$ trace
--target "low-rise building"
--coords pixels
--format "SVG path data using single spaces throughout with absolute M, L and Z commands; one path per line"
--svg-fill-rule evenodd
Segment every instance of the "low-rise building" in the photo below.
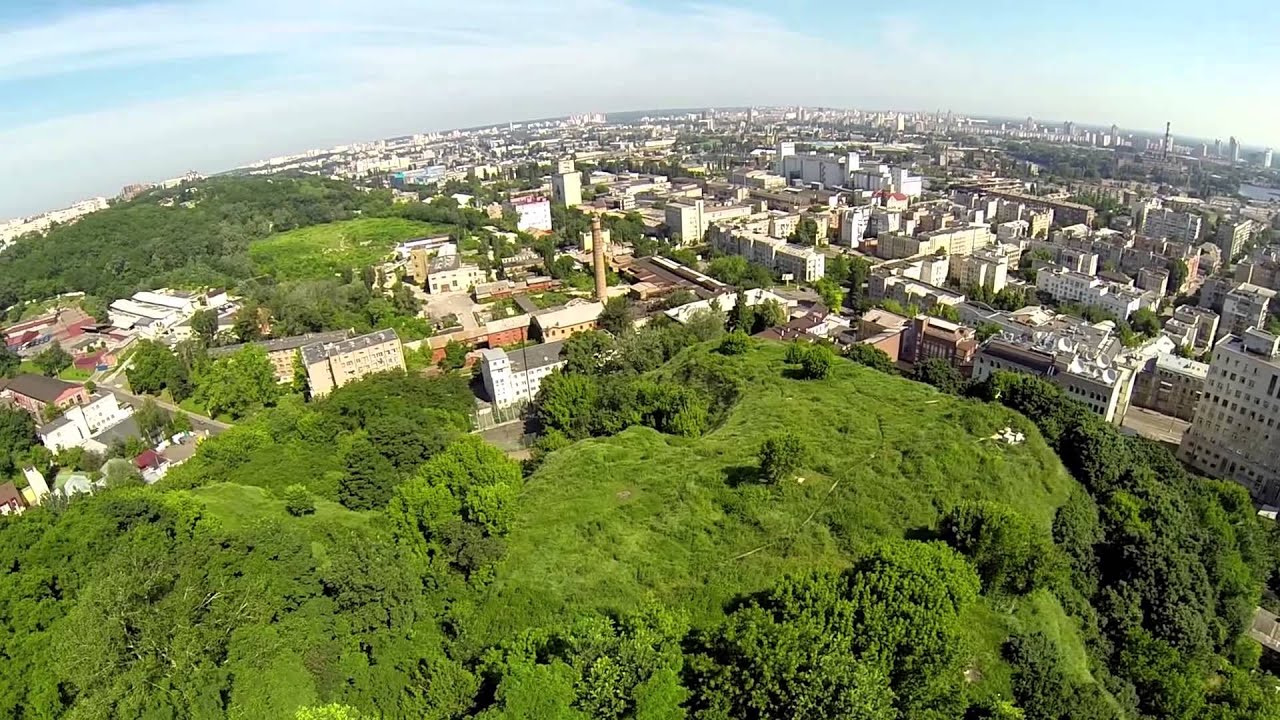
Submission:
M 1135 376 L 1131 405 L 1192 422 L 1208 371 L 1208 365 L 1167 353 L 1148 359 Z
M 914 365 L 930 359 L 942 359 L 967 375 L 972 365 L 978 346 L 974 329 L 949 321 L 925 315 L 919 315 L 912 319 L 903 340 L 899 361 Z
M 534 315 L 534 322 L 538 325 L 543 341 L 548 342 L 565 339 L 577 333 L 597 329 L 600 316 L 603 312 L 604 306 L 603 302 L 588 302 L 573 301 L 561 308 L 541 312 Z
M 999 371 L 1027 374 L 1042 378 L 1059 386 L 1073 399 L 1081 402 L 1107 421 L 1120 424 L 1127 409 L 1132 388 L 1132 372 L 1127 368 L 1060 342 L 1060 338 L 1051 336 L 1040 339 L 1025 340 L 1002 337 L 992 338 L 976 353 L 973 366 L 973 378 L 979 382 Z
M 34 374 L 22 374 L 9 380 L 0 379 L 0 399 L 5 399 L 39 419 L 44 417 L 48 406 L 63 409 L 76 405 L 83 405 L 89 403 L 89 395 L 82 385 Z
M 309 390 L 312 398 L 323 397 L 336 388 L 361 379 L 372 374 L 405 368 L 402 344 L 394 329 L 387 329 L 335 342 L 319 342 L 301 348 L 302 361 L 307 373 Z
M 1256 501 L 1272 505 L 1280 504 L 1280 337 L 1255 329 L 1248 329 L 1242 336 L 1230 335 L 1215 346 L 1202 395 L 1191 426 L 1184 436 L 1179 449 L 1179 458 L 1201 473 L 1214 477 L 1234 480 L 1247 488 Z
M 61 416 L 37 428 L 37 433 L 43 445 L 51 451 L 56 452 L 74 447 L 84 447 L 87 442 L 105 430 L 128 418 L 132 413 L 131 409 L 119 405 L 116 396 L 111 392 L 93 394 L 86 403 L 69 406 Z
M 476 265 L 462 263 L 460 257 L 456 254 L 443 254 L 437 256 L 431 261 L 427 276 L 427 290 L 432 294 L 467 291 L 478 283 L 484 282 L 487 278 L 486 273 Z
M 497 349 L 482 349 L 480 363 L 484 385 L 490 401 L 498 408 L 534 401 L 538 393 L 542 379 L 564 365 L 565 361 L 561 358 L 563 346 L 562 340 L 524 347 L 508 351 Z

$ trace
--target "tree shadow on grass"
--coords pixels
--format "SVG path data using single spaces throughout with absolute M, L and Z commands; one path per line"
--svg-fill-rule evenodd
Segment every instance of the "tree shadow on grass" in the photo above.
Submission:
M 943 539 L 940 533 L 937 529 L 926 526 L 921 526 L 913 528 L 907 529 L 904 534 L 905 539 L 924 542 L 937 541 Z
M 723 472 L 727 484 L 732 487 L 738 487 L 745 484 L 759 484 L 761 481 L 759 467 L 755 465 L 738 465 L 725 468 Z

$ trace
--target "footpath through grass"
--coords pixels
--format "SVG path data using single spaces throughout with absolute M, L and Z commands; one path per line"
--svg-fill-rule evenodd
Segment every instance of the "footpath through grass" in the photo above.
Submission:
M 397 218 L 360 218 L 302 228 L 274 235 L 251 244 L 248 252 L 257 272 L 267 274 L 282 280 L 312 279 L 331 277 L 347 269 L 357 269 L 386 261 L 394 247 L 403 241 L 423 236 L 448 234 L 454 227 Z

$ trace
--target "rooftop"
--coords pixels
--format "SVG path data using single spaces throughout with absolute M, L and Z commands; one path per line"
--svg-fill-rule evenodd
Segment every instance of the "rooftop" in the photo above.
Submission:
M 555 341 L 511 350 L 505 354 L 509 360 L 512 371 L 517 373 L 549 366 L 561 362 L 563 341 Z
M 604 304 L 597 301 L 584 303 L 568 305 L 562 308 L 550 310 L 535 315 L 538 325 L 543 329 L 569 327 L 596 321 L 603 311 Z
M 331 357 L 378 345 L 395 340 L 398 341 L 398 336 L 394 329 L 386 329 L 336 342 L 323 343 L 319 342 L 302 347 L 303 362 L 309 365 Z
M 67 382 L 54 378 L 31 374 L 22 374 L 0 385 L 0 390 L 6 389 L 14 393 L 23 395 L 45 403 L 55 403 L 60 396 L 69 391 L 79 389 L 80 385 Z
M 262 347 L 269 353 L 299 349 L 309 344 L 320 343 L 336 342 L 349 338 L 353 331 L 348 329 L 346 330 L 299 335 L 256 342 L 231 345 L 209 349 L 208 354 L 212 357 L 223 357 L 234 353 L 247 346 L 254 345 Z

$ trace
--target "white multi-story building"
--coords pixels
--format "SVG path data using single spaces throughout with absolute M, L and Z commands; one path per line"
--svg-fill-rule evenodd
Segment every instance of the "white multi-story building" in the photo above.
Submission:
M 709 236 L 712 246 L 721 252 L 741 256 L 751 261 L 768 267 L 780 273 L 792 275 L 796 282 L 813 282 L 825 276 L 825 256 L 813 248 L 788 244 L 785 239 L 772 237 L 764 233 L 737 227 L 716 224 L 711 226 Z
M 1191 243 L 1195 242 L 1200 238 L 1202 229 L 1202 219 L 1199 215 L 1189 212 L 1177 212 L 1168 208 L 1148 210 L 1140 227 L 1140 233 L 1145 236 L 1153 238 L 1166 238 L 1180 242 Z
M 860 169 L 859 155 L 850 152 L 844 159 L 833 155 L 825 155 L 814 153 L 795 154 L 793 150 L 791 154 L 780 155 L 780 175 L 789 182 L 797 180 L 805 184 L 818 184 L 825 188 L 834 188 L 846 186 L 851 173 Z
M 1059 302 L 1076 304 L 1099 309 L 1110 313 L 1120 320 L 1127 319 L 1132 312 L 1145 307 L 1154 307 L 1156 299 L 1153 293 L 1137 291 L 1131 288 L 1063 268 L 1043 268 L 1037 272 L 1036 289 L 1050 295 Z
M 1248 283 L 1242 283 L 1227 293 L 1223 298 L 1221 319 L 1218 331 L 1220 337 L 1230 334 L 1241 336 L 1250 328 L 1260 328 L 1265 327 L 1271 303 L 1277 295 L 1275 291 Z
M 842 244 L 855 249 L 859 247 L 869 228 L 871 216 L 871 209 L 869 205 L 844 210 L 841 218 L 840 233 L 840 240 Z
M 714 222 L 752 215 L 752 207 L 745 205 L 707 205 L 703 199 L 695 199 L 689 202 L 674 202 L 667 204 L 664 210 L 664 220 L 671 232 L 679 234 L 681 243 L 685 245 L 695 245 L 700 244 L 710 225 Z
M 862 167 L 852 172 L 849 179 L 849 186 L 856 190 L 881 191 L 887 191 L 901 193 L 911 198 L 919 198 L 923 192 L 923 177 L 911 175 L 909 170 L 902 168 L 892 168 L 884 163 L 874 166 Z
M 543 379 L 557 369 L 564 366 L 565 362 L 561 357 L 563 342 L 557 341 L 506 351 L 499 349 L 486 349 L 481 351 L 481 369 L 485 388 L 491 402 L 497 407 L 504 407 L 531 402 L 535 399 Z
M 95 436 L 103 431 L 116 425 L 132 415 L 132 410 L 126 406 L 122 408 L 114 394 L 107 392 L 93 395 L 88 403 L 81 405 L 70 405 L 60 417 L 38 428 L 38 434 L 44 446 L 54 453 L 74 447 L 82 447 Z
M 1132 370 L 1092 352 L 1088 348 L 1067 338 L 1045 333 L 1028 339 L 1003 336 L 991 340 L 979 350 L 974 359 L 973 380 L 981 381 L 998 371 L 1035 375 L 1058 385 L 1072 398 L 1083 403 L 1108 422 L 1121 423 L 1126 412 L 1132 390 Z
M 1232 479 L 1247 488 L 1257 501 L 1274 505 L 1280 502 L 1280 337 L 1253 328 L 1246 330 L 1242 336 L 1231 335 L 1217 344 L 1192 425 L 1183 437 L 1178 456 L 1198 471 L 1214 477 Z
M 522 231 L 552 231 L 551 204 L 546 198 L 531 196 L 511 200 L 509 205 L 517 214 L 517 230 Z

